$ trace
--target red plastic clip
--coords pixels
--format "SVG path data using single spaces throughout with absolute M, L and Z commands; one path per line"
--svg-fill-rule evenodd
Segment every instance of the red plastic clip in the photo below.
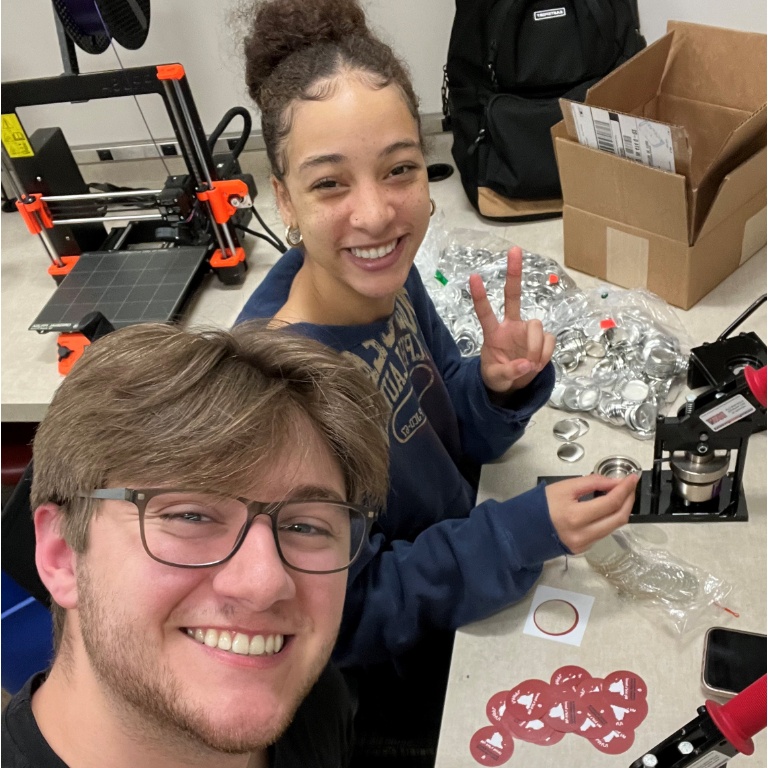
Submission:
M 76 332 L 77 333 L 62 333 L 58 335 L 57 342 L 58 364 L 58 372 L 62 375 L 67 375 L 75 363 L 81 356 L 86 347 L 92 343 L 84 334 Z
M 42 231 L 41 222 L 44 227 L 48 229 L 53 228 L 53 223 L 51 215 L 47 205 L 42 199 L 42 195 L 37 193 L 27 195 L 23 195 L 21 199 L 16 201 L 16 206 L 31 234 L 37 235 Z M 35 216 L 35 212 L 40 217 Z
M 181 80 L 185 75 L 185 71 L 182 65 L 178 63 L 173 64 L 159 65 L 156 66 L 157 73 L 157 78 L 160 80 Z
M 209 260 L 210 265 L 214 269 L 232 267 L 246 260 L 244 247 L 236 247 L 234 256 L 230 255 L 225 256 L 220 249 L 216 249 Z
M 612 318 L 608 318 L 600 321 L 600 329 L 605 330 L 616 327 L 616 322 Z
M 55 264 L 51 264 L 48 269 L 48 274 L 55 278 L 62 277 L 68 274 L 79 260 L 79 256 L 76 255 L 72 256 L 63 256 L 59 257 L 63 263 L 62 267 Z
M 238 179 L 220 180 L 212 182 L 213 188 L 197 193 L 198 199 L 209 202 L 215 221 L 220 224 L 227 222 L 238 209 L 230 203 L 230 198 L 236 197 L 244 200 L 250 195 L 245 181 Z

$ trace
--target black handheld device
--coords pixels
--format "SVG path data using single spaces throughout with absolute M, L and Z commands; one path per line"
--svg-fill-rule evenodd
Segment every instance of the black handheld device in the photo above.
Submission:
M 762 634 L 721 627 L 712 627 L 706 632 L 702 668 L 702 684 L 708 692 L 723 697 L 731 697 L 740 692 L 766 673 L 766 655 L 768 651 L 766 635 Z

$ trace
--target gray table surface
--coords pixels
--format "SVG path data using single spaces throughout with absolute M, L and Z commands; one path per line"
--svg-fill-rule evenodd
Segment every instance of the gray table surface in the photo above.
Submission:
M 493 694 L 531 678 L 547 680 L 561 666 L 575 663 L 598 678 L 624 668 L 637 673 L 647 682 L 649 713 L 637 730 L 632 748 L 620 755 L 605 755 L 577 735 L 568 735 L 557 744 L 545 747 L 515 739 L 513 755 L 505 765 L 544 768 L 551 766 L 627 766 L 692 718 L 708 696 L 700 684 L 704 626 L 682 636 L 675 634 L 663 613 L 636 607 L 619 598 L 613 587 L 590 567 L 583 556 L 548 561 L 538 583 L 595 597 L 582 641 L 578 647 L 522 633 L 534 592 L 517 604 L 485 620 L 459 629 L 456 634 L 436 768 L 461 768 L 476 765 L 468 746 L 475 731 L 488 724 L 485 705 Z M 750 437 L 744 480 L 750 521 L 741 523 L 634 524 L 633 529 L 655 547 L 732 583 L 731 607 L 739 613 L 739 619 L 715 610 L 709 623 L 766 633 L 766 433 Z M 618 452 L 638 459 L 645 470 L 650 469 L 654 443 L 636 440 L 627 433 L 590 418 L 591 430 L 580 439 L 586 455 L 579 463 L 565 464 L 556 457 L 558 442 L 551 433 L 554 422 L 568 415 L 548 406 L 537 413 L 523 438 L 498 462 L 484 466 L 478 500 L 508 498 L 531 488 L 539 476 L 589 473 L 600 458 Z M 688 312 L 676 310 L 694 345 L 715 339 L 765 288 L 765 252 L 746 264 Z M 737 756 L 731 764 L 766 768 L 766 734 L 757 735 L 755 756 Z M 739 330 L 755 331 L 765 340 L 765 304 Z

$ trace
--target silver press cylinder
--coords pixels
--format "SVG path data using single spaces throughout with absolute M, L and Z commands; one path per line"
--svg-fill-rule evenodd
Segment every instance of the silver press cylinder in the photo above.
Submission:
M 677 496 L 681 498 L 685 504 L 705 502 L 719 496 L 723 477 L 727 474 L 730 461 L 730 451 L 721 456 L 711 453 L 700 455 L 687 452 L 681 457 L 675 457 L 670 460 L 670 465 L 674 480 L 674 490 Z

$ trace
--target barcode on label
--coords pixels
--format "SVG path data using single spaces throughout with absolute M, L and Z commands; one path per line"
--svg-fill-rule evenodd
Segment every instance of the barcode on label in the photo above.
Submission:
M 609 121 L 606 122 L 595 119 L 594 124 L 597 143 L 599 149 L 616 154 L 617 154 L 613 141 L 613 137 Z
M 603 109 L 572 102 L 571 110 L 578 139 L 581 144 L 660 169 L 675 172 L 675 162 L 671 130 L 669 126 L 629 115 L 611 112 Z
M 756 408 L 740 394 L 723 402 L 718 403 L 715 407 L 700 415 L 701 420 L 714 432 L 720 431 L 731 424 L 736 422 L 755 412 Z

